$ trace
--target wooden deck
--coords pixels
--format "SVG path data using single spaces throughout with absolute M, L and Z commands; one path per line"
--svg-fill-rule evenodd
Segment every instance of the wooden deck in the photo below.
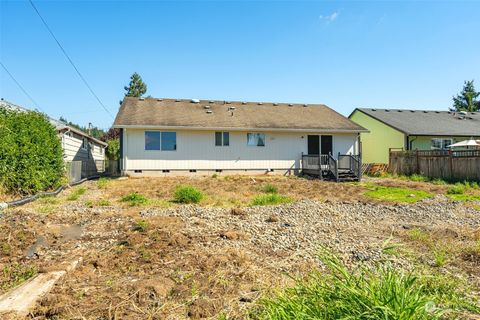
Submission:
M 318 155 L 308 155 L 302 154 L 302 173 L 308 175 L 317 177 L 321 179 L 333 180 L 338 182 L 343 181 L 360 181 L 361 177 L 361 159 L 360 155 L 344 155 L 338 154 L 337 158 L 334 158 L 331 154 L 325 155 L 324 154 Z

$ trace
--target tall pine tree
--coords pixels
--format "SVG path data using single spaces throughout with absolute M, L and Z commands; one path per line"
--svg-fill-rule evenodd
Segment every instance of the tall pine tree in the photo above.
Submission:
M 125 93 L 125 97 L 140 97 L 145 94 L 147 90 L 147 86 L 143 81 L 140 75 L 136 72 L 134 72 L 130 78 L 130 80 L 129 85 L 124 87 Z M 121 100 L 120 103 L 121 105 Z
M 463 89 L 456 97 L 453 97 L 453 106 L 456 111 L 463 111 L 474 112 L 480 110 L 480 100 L 476 99 L 480 96 L 480 92 L 475 91 L 474 82 L 473 80 L 471 81 L 465 81 Z

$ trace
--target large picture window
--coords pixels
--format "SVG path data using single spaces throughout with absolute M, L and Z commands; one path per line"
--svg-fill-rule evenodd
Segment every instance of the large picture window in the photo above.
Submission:
M 215 132 L 215 145 L 218 146 L 229 146 L 229 132 Z
M 436 138 L 432 139 L 431 149 L 434 150 L 448 150 L 450 145 L 454 142 L 453 141 L 452 139 L 443 139 Z
M 261 146 L 261 147 L 265 146 L 265 134 L 263 133 L 247 133 L 247 145 L 250 146 Z
M 145 150 L 153 150 L 172 151 L 176 151 L 176 132 L 169 132 L 149 131 L 145 131 Z

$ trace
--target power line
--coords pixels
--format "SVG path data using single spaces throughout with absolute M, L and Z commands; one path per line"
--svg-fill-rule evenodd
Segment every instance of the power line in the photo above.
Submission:
M 105 106 L 94 91 L 93 90 L 86 80 L 67 53 L 58 40 L 51 29 L 34 4 L 32 0 L 28 0 L 33 8 L 55 41 L 69 62 L 75 70 L 76 72 L 88 89 L 98 102 L 105 111 L 109 114 L 112 119 L 114 118 L 112 114 Z
M 0 64 L 5 71 L 21 90 L 30 100 L 36 107 L 36 108 L 45 113 L 45 112 L 31 96 L 24 88 L 16 79 L 10 72 L 4 64 L 0 61 Z

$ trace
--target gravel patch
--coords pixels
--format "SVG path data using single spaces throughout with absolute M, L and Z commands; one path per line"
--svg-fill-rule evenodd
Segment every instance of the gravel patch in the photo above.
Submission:
M 212 237 L 212 241 L 203 245 L 213 248 L 221 246 L 223 241 L 229 241 L 229 246 L 261 252 L 273 253 L 285 257 L 285 266 L 298 261 L 313 261 L 320 245 L 328 247 L 353 261 L 382 260 L 382 246 L 395 227 L 407 229 L 416 226 L 431 228 L 448 225 L 475 227 L 480 226 L 480 215 L 478 211 L 464 206 L 459 202 L 452 201 L 442 195 L 412 204 L 397 204 L 387 205 L 360 203 L 322 202 L 308 200 L 277 206 L 256 206 L 237 209 L 202 207 L 190 205 L 164 209 L 152 208 L 141 211 L 141 217 L 162 216 L 171 216 L 180 217 L 186 224 L 189 231 Z M 216 237 L 223 240 L 215 241 Z

